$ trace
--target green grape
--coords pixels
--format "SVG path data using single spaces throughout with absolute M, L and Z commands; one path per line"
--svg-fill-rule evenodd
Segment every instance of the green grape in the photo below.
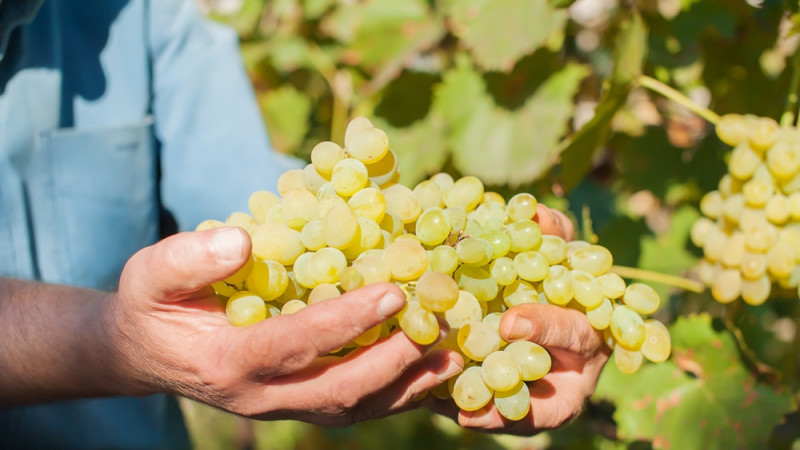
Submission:
M 701 198 L 700 205 L 700 209 L 704 216 L 713 219 L 720 218 L 723 212 L 724 196 L 718 191 L 710 191 Z
M 289 284 L 289 276 L 284 266 L 276 261 L 269 260 L 255 262 L 246 280 L 248 290 L 259 296 L 266 301 L 274 300 L 280 297 L 286 290 Z
M 274 206 L 281 203 L 280 197 L 271 192 L 263 190 L 254 191 L 249 197 L 248 202 L 248 207 L 253 218 L 259 223 L 264 223 L 268 211 Z
M 303 182 L 305 189 L 315 195 L 323 185 L 327 184 L 330 180 L 319 173 L 316 168 L 313 164 L 308 164 L 303 170 Z
M 630 374 L 635 373 L 641 367 L 643 360 L 643 353 L 639 350 L 629 350 L 622 347 L 615 347 L 613 354 L 615 364 L 621 373 Z
M 379 161 L 371 164 L 366 164 L 367 172 L 370 180 L 375 183 L 380 187 L 386 186 L 394 180 L 398 175 L 399 162 L 396 155 L 393 151 L 389 150 Z
M 499 289 L 498 285 L 489 272 L 481 267 L 463 265 L 454 272 L 453 276 L 460 288 L 469 291 L 480 301 L 487 302 L 495 298 L 498 293 Z
M 349 197 L 368 185 L 369 178 L 367 169 L 363 162 L 353 158 L 345 158 L 335 165 L 331 175 L 331 181 L 337 194 L 344 197 Z
M 390 213 L 385 213 L 383 219 L 379 223 L 381 229 L 387 231 L 394 238 L 398 236 L 403 233 L 404 229 L 404 225 L 402 221 L 399 217 L 395 215 Z
M 257 224 L 256 220 L 251 216 L 244 212 L 239 211 L 237 212 L 231 213 L 225 221 L 225 226 L 231 226 L 243 228 L 249 232 L 253 230 Z
M 253 254 L 260 259 L 265 260 L 274 260 L 285 266 L 292 265 L 295 261 L 305 250 L 300 233 L 284 224 L 274 223 L 264 223 L 259 225 L 251 232 L 252 250 Z
M 503 312 L 499 311 L 493 312 L 488 312 L 488 309 L 484 317 L 479 321 L 485 324 L 489 325 L 499 333 L 500 323 L 502 318 Z M 506 345 L 505 341 L 501 341 L 501 348 Z
M 356 192 L 348 199 L 347 204 L 357 218 L 367 218 L 379 223 L 383 220 L 386 210 L 386 201 L 381 191 L 371 187 L 367 187 Z
M 722 252 L 719 258 L 723 265 L 727 267 L 738 267 L 741 263 L 746 252 L 745 243 L 745 235 L 741 231 L 735 230 L 725 242 L 725 246 L 722 248 Z
M 396 240 L 383 250 L 383 260 L 388 264 L 393 278 L 400 281 L 407 281 L 419 278 L 427 270 L 429 261 L 427 253 L 421 244 L 408 240 Z
M 469 322 L 480 322 L 483 314 L 480 303 L 469 291 L 460 290 L 458 299 L 454 306 L 444 312 L 445 319 L 452 330 L 460 329 Z
M 626 289 L 623 298 L 624 303 L 633 310 L 641 314 L 651 314 L 658 310 L 660 303 L 660 299 L 656 291 L 648 285 L 641 283 L 631 283 Z
M 283 197 L 286 193 L 296 189 L 305 189 L 303 178 L 303 169 L 290 169 L 279 176 L 277 183 L 278 194 Z
M 378 324 L 367 330 L 353 340 L 353 343 L 358 346 L 363 347 L 371 345 L 377 341 L 381 336 L 383 324 Z
M 726 220 L 733 224 L 738 223 L 745 207 L 745 199 L 743 194 L 737 193 L 727 197 L 723 200 L 722 215 Z
M 349 292 L 364 286 L 364 277 L 361 273 L 357 268 L 353 266 L 349 266 L 342 271 L 340 275 L 340 286 L 345 292 Z
M 267 319 L 267 309 L 266 304 L 263 299 L 249 291 L 241 291 L 231 296 L 228 300 L 226 306 L 226 314 L 229 321 L 232 325 L 239 327 L 250 325 L 263 320 Z
M 514 282 L 517 278 L 518 274 L 513 260 L 507 257 L 501 257 L 492 261 L 490 268 L 491 277 L 501 286 L 507 286 Z
M 533 342 L 523 340 L 512 342 L 505 347 L 504 352 L 513 356 L 519 364 L 520 368 L 521 379 L 525 381 L 532 381 L 537 380 L 543 377 L 550 371 L 552 363 L 551 357 L 545 348 Z
M 793 177 L 800 169 L 800 155 L 795 147 L 785 142 L 778 142 L 767 151 L 766 156 L 766 164 L 772 175 L 779 179 L 785 179 Z
M 771 183 L 762 179 L 751 179 L 744 184 L 743 189 L 743 194 L 746 204 L 751 207 L 760 208 L 764 207 L 769 199 L 774 195 L 774 184 Z
M 444 312 L 454 307 L 459 299 L 459 288 L 456 282 L 449 276 L 440 272 L 426 272 L 416 281 L 416 293 L 420 303 L 426 309 L 436 312 Z
M 443 210 L 448 217 L 453 231 L 464 230 L 466 226 L 467 222 L 466 211 L 463 207 L 457 206 L 453 207 L 448 207 Z
M 461 263 L 476 266 L 482 266 L 486 264 L 490 261 L 493 254 L 493 249 L 490 243 L 484 239 L 467 237 L 459 241 L 456 246 L 456 252 Z
M 243 283 L 240 285 L 231 284 L 224 281 L 219 281 L 211 284 L 212 287 L 218 295 L 225 297 L 229 297 L 244 289 L 243 288 Z
M 303 298 L 307 290 L 305 287 L 298 282 L 294 271 L 288 271 L 287 274 L 288 281 L 287 282 L 287 286 L 283 293 L 275 300 L 278 302 L 285 303 L 292 300 Z
M 347 261 L 342 251 L 331 247 L 325 247 L 313 253 L 309 265 L 310 274 L 317 283 L 334 283 L 338 282 L 340 274 L 347 266 Z
M 436 183 L 440 186 L 442 193 L 446 192 L 452 188 L 455 182 L 452 176 L 444 172 L 440 172 L 433 175 L 430 180 Z
M 311 274 L 310 263 L 311 257 L 314 255 L 311 253 L 302 253 L 296 260 L 293 266 L 293 271 L 298 284 L 307 289 L 313 289 L 318 284 Z
M 695 246 L 702 248 L 710 230 L 717 225 L 711 220 L 705 217 L 699 217 L 692 225 L 690 232 L 690 239 Z
M 602 291 L 604 297 L 611 299 L 616 299 L 621 297 L 624 295 L 626 287 L 625 281 L 616 273 L 608 272 L 597 277 L 598 282 Z
M 741 286 L 741 295 L 743 300 L 750 305 L 756 306 L 764 303 L 769 297 L 771 290 L 771 282 L 768 276 L 764 275 L 754 279 L 743 279 Z
M 343 202 L 337 203 L 328 210 L 322 218 L 322 232 L 323 238 L 327 246 L 342 250 L 354 244 L 359 238 L 359 232 L 360 228 L 357 218 L 350 208 Z
M 492 247 L 493 253 L 491 259 L 495 260 L 502 257 L 506 256 L 509 252 L 511 248 L 511 240 L 507 233 L 501 229 L 490 229 L 482 232 L 479 237 L 489 242 Z
M 511 283 L 503 288 L 502 297 L 505 305 L 509 308 L 522 304 L 538 303 L 539 297 L 537 290 L 528 282 L 521 280 L 515 280 Z
M 335 285 L 330 283 L 321 283 L 314 286 L 309 293 L 307 300 L 307 305 L 313 305 L 321 302 L 339 297 L 341 293 Z
M 401 220 L 402 224 L 408 224 L 416 221 L 422 212 L 422 207 L 412 190 L 400 184 L 396 184 L 383 189 L 383 192 L 386 204 L 386 212 L 394 215 Z
M 461 410 L 468 411 L 474 411 L 479 409 L 486 405 L 492 400 L 493 392 L 483 381 L 481 373 L 481 368 L 478 366 L 473 366 L 463 369 L 465 370 L 455 378 L 451 395 L 455 403 Z
M 530 250 L 536 250 L 540 247 L 542 240 L 542 235 L 541 230 L 538 224 L 532 220 L 528 219 L 522 219 L 511 223 L 507 225 L 505 230 L 511 241 L 511 246 L 510 250 L 514 252 L 520 252 Z
M 721 303 L 729 303 L 738 298 L 741 292 L 742 282 L 741 272 L 736 269 L 724 269 L 719 271 L 713 281 L 711 292 L 714 299 Z
M 729 239 L 727 233 L 720 228 L 716 226 L 709 230 L 703 248 L 704 255 L 710 260 L 715 262 L 720 260 L 727 247 L 727 244 Z
M 424 308 L 418 301 L 413 300 L 408 302 L 402 311 L 398 313 L 399 324 L 401 329 L 415 342 L 421 345 L 427 345 L 433 343 L 437 338 L 439 334 L 439 324 L 433 312 Z
M 521 382 L 520 364 L 514 356 L 504 351 L 500 350 L 491 353 L 485 357 L 481 365 L 482 370 L 481 375 L 486 385 L 491 389 L 497 391 L 506 391 L 511 389 Z
M 308 250 L 315 251 L 325 247 L 326 244 L 322 232 L 322 221 L 317 219 L 310 221 L 304 225 L 301 231 L 301 242 Z
M 283 315 L 290 315 L 295 313 L 307 307 L 307 304 L 301 300 L 297 299 L 293 299 L 286 302 L 281 309 L 280 314 Z
M 603 299 L 602 290 L 599 283 L 595 277 L 586 271 L 576 269 L 570 272 L 572 279 L 573 293 L 573 297 L 578 303 L 587 308 L 594 308 L 600 305 Z
M 745 236 L 745 245 L 747 249 L 756 252 L 765 252 L 774 245 L 778 237 L 778 233 L 775 227 L 767 222 L 765 221 L 744 230 Z
M 195 231 L 203 231 L 216 228 L 227 226 L 224 222 L 217 220 L 213 219 L 209 219 L 201 222 L 195 227 Z
M 779 193 L 777 193 L 769 198 L 764 208 L 767 220 L 776 225 L 783 225 L 789 220 L 790 214 L 789 201 L 787 197 Z
M 720 119 L 716 125 L 716 132 L 720 140 L 731 146 L 734 146 L 747 141 L 750 133 L 750 127 L 746 120 L 743 116 L 736 114 L 727 114 L 720 117 Z
M 363 278 L 363 284 L 366 285 L 377 283 L 390 281 L 392 276 L 389 264 L 384 260 L 382 256 L 376 255 L 369 255 L 365 256 L 363 255 L 354 261 L 353 260 L 352 266 L 360 272 Z
M 359 130 L 350 134 L 347 146 L 346 144 L 347 151 L 352 157 L 366 164 L 372 164 L 378 162 L 389 151 L 389 142 L 388 137 L 384 131 L 378 128 L 372 127 L 367 127 Z
M 547 299 L 550 303 L 562 306 L 568 304 L 573 297 L 574 293 L 572 279 L 570 272 L 566 267 L 559 265 L 554 265 L 549 268 L 549 273 L 543 282 L 543 290 Z
M 373 123 L 367 118 L 363 116 L 358 116 L 350 120 L 347 125 L 345 130 L 344 143 L 346 148 L 350 147 L 356 134 L 357 134 L 363 131 L 374 127 Z
M 550 267 L 546 258 L 540 253 L 536 251 L 524 251 L 519 253 L 514 257 L 513 262 L 519 277 L 524 280 L 532 282 L 542 281 L 548 276 Z
M 644 322 L 640 315 L 630 307 L 623 305 L 617 305 L 614 309 L 610 326 L 610 329 L 614 338 L 619 345 L 629 350 L 639 350 L 645 338 L 645 331 Z
M 473 176 L 467 176 L 457 179 L 449 189 L 443 191 L 444 193 L 443 199 L 446 206 L 451 207 L 459 206 L 464 208 L 466 212 L 471 211 L 477 207 L 483 197 L 484 191 L 483 183 L 477 178 Z
M 425 245 L 432 246 L 441 244 L 449 236 L 451 229 L 449 218 L 441 208 L 437 207 L 433 207 L 424 211 L 417 220 L 416 227 L 416 233 L 421 242 Z
M 729 170 L 732 175 L 741 180 L 746 180 L 752 177 L 758 167 L 762 162 L 761 156 L 757 152 L 752 149 L 748 143 L 741 143 L 733 149 L 728 165 Z
M 286 193 L 283 197 L 282 204 L 283 216 L 289 226 L 295 229 L 302 229 L 303 226 L 310 221 L 319 219 L 319 201 L 315 195 L 306 189 L 297 189 Z
M 614 308 L 613 304 L 609 298 L 604 297 L 599 305 L 593 308 L 587 308 L 585 314 L 590 324 L 594 329 L 603 330 L 609 327 L 610 325 Z
M 510 222 L 513 222 L 525 219 L 531 219 L 535 216 L 538 203 L 536 199 L 533 195 L 526 193 L 521 193 L 513 196 L 508 202 L 506 206 L 506 213 Z
M 493 399 L 494 405 L 502 416 L 509 420 L 516 421 L 521 420 L 527 415 L 531 407 L 531 401 L 529 389 L 524 382 L 520 382 L 513 388 L 506 391 L 495 391 Z
M 776 278 L 784 278 L 790 275 L 795 266 L 795 257 L 794 253 L 790 247 L 783 245 L 782 246 L 780 241 L 771 248 L 767 254 L 767 269 L 772 276 Z
M 776 139 L 778 135 L 778 124 L 773 119 L 766 117 L 755 117 L 750 125 L 749 142 L 754 148 L 762 151 L 771 147 L 775 144 Z
M 644 357 L 653 362 L 663 362 L 668 358 L 671 352 L 671 339 L 668 329 L 660 322 L 656 320 L 645 320 L 645 339 L 640 350 Z
M 334 168 L 338 163 L 346 158 L 345 151 L 336 143 L 329 141 L 324 141 L 315 145 L 312 150 L 310 155 L 311 163 L 318 173 L 329 178 L 330 178 Z
M 490 325 L 479 322 L 471 322 L 462 326 L 459 330 L 457 336 L 457 342 L 460 350 L 469 358 L 476 361 L 482 361 L 490 354 L 500 349 L 501 345 L 501 339 L 499 333 Z
M 430 179 L 427 179 L 417 184 L 412 191 L 416 196 L 424 212 L 432 208 L 444 208 L 443 191 L 439 184 Z
M 743 256 L 739 269 L 743 277 L 747 279 L 755 279 L 760 277 L 766 273 L 767 267 L 767 256 L 762 253 L 751 252 L 747 251 Z
M 538 250 L 538 252 L 542 254 L 550 265 L 561 264 L 567 257 L 567 244 L 565 240 L 559 236 L 549 235 L 542 235 L 542 242 Z
M 582 270 L 587 272 L 595 277 L 603 274 L 609 271 L 613 263 L 613 259 L 609 250 L 604 247 L 597 245 L 591 245 L 577 249 L 569 260 L 569 262 L 573 269 Z

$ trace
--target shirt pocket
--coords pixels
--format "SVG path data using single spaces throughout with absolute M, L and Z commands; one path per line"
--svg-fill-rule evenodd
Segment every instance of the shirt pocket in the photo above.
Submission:
M 42 180 L 32 192 L 33 217 L 40 274 L 43 279 L 97 288 L 109 289 L 114 288 L 125 261 L 139 249 L 154 242 L 158 237 L 158 161 L 151 120 L 139 123 L 110 127 L 82 129 L 61 129 L 45 132 L 40 135 L 37 154 L 42 165 L 37 172 L 41 174 Z

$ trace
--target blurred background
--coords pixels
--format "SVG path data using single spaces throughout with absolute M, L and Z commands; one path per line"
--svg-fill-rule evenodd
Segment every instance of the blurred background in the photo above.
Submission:
M 795 109 L 798 86 L 798 2 L 776 0 L 272 0 L 196 0 L 206 15 L 237 30 L 243 56 L 275 149 L 307 159 L 313 146 L 324 139 L 341 143 L 348 119 L 363 114 L 387 132 L 401 165 L 401 182 L 411 186 L 436 172 L 479 176 L 489 188 L 507 196 L 524 191 L 571 215 L 582 237 L 610 248 L 618 265 L 689 278 L 701 252 L 687 239 L 702 195 L 718 186 L 730 148 L 717 139 L 712 126 L 686 106 L 642 86 L 640 75 L 675 88 L 695 108 L 779 118 Z M 622 375 L 609 363 L 584 414 L 565 428 L 527 438 L 487 435 L 460 429 L 451 421 L 420 410 L 339 430 L 292 422 L 251 422 L 185 400 L 183 404 L 196 448 L 324 449 L 767 448 L 798 448 L 797 392 L 798 298 L 774 298 L 759 307 L 716 305 L 707 293 L 691 293 L 669 284 L 652 283 L 666 301 L 656 317 L 671 325 L 674 356 L 665 364 L 647 365 L 635 375 Z

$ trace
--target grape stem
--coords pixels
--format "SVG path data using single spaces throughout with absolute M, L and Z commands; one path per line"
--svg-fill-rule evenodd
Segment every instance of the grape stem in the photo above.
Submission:
M 650 281 L 680 288 L 689 291 L 697 293 L 702 293 L 705 288 L 702 283 L 682 277 L 631 267 L 613 265 L 610 271 L 624 278 L 635 279 L 646 281 Z
M 719 122 L 720 116 L 709 109 L 698 105 L 684 94 L 665 84 L 651 77 L 642 74 L 638 79 L 639 84 L 644 87 L 662 95 L 667 98 L 681 105 L 715 125 Z
M 792 57 L 792 70 L 790 82 L 789 93 L 786 106 L 780 120 L 780 125 L 786 127 L 795 125 L 797 106 L 798 108 L 798 90 L 800 90 L 800 51 L 796 51 Z

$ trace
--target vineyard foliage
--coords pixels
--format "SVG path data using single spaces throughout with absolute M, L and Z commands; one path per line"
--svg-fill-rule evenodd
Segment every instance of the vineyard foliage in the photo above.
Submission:
M 240 36 L 242 53 L 275 149 L 307 159 L 314 144 L 326 139 L 341 143 L 348 119 L 364 114 L 387 133 L 400 162 L 402 183 L 411 185 L 436 172 L 476 176 L 507 198 L 518 192 L 533 192 L 543 203 L 569 212 L 581 236 L 610 248 L 617 264 L 659 274 L 694 279 L 692 268 L 703 253 L 688 240 L 702 194 L 714 189 L 725 171 L 729 148 L 716 137 L 713 126 L 679 102 L 641 86 L 642 75 L 672 87 L 696 105 L 720 114 L 735 113 L 781 118 L 795 113 L 800 68 L 797 3 L 772 0 L 470 0 L 201 0 L 209 17 L 234 27 Z M 340 430 L 277 423 L 257 425 L 256 442 L 281 442 L 291 447 L 368 448 L 381 441 L 382 448 L 629 448 L 788 448 L 800 440 L 797 409 L 800 304 L 796 295 L 775 296 L 760 306 L 715 303 L 708 292 L 692 292 L 670 283 L 649 282 L 667 300 L 655 317 L 671 325 L 674 353 L 666 364 L 645 366 L 635 375 L 622 375 L 609 363 L 585 414 L 565 428 L 529 438 L 492 437 L 458 429 L 450 422 L 419 412 Z

